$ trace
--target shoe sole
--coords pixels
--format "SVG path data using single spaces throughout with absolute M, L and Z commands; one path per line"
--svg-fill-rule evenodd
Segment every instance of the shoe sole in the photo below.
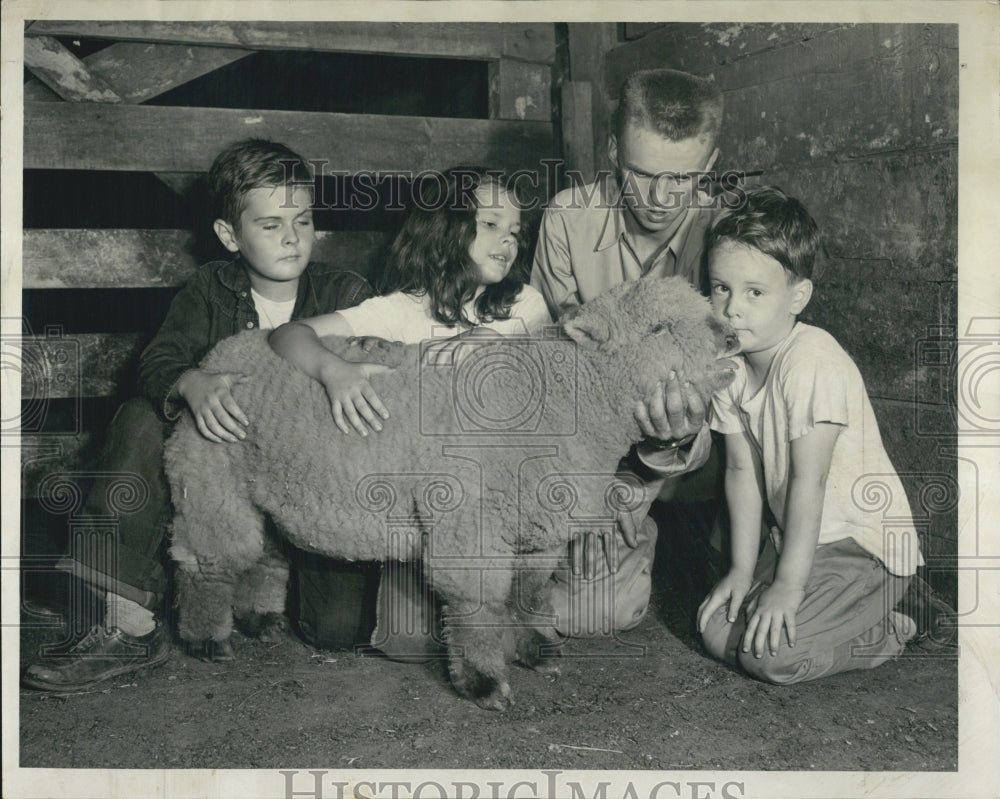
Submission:
M 64 693 L 85 690 L 105 681 L 124 674 L 134 673 L 151 669 L 164 664 L 170 657 L 171 653 L 169 649 L 165 649 L 162 653 L 150 660 L 140 663 L 127 665 L 111 670 L 100 677 L 83 683 L 54 685 L 43 680 L 35 678 L 26 673 L 22 676 L 21 685 L 50 693 Z

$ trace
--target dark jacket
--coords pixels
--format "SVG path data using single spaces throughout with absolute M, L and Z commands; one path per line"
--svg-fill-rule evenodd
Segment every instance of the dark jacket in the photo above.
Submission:
M 221 340 L 245 330 L 259 327 L 259 319 L 250 293 L 251 283 L 240 258 L 231 261 L 217 261 L 204 265 L 174 298 L 162 325 L 151 342 L 141 355 L 138 380 L 140 393 L 149 399 L 164 418 L 172 421 L 179 417 L 185 406 L 182 400 L 167 399 L 183 372 L 196 367 L 212 347 Z M 373 295 L 372 289 L 366 280 L 356 273 L 311 261 L 300 278 L 292 319 L 306 318 L 353 306 Z

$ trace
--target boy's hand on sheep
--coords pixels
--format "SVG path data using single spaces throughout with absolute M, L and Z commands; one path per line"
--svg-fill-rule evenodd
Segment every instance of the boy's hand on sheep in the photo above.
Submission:
M 209 372 L 196 368 L 183 373 L 177 383 L 175 391 L 189 406 L 199 431 L 208 440 L 218 443 L 234 443 L 244 438 L 249 421 L 231 393 L 232 387 L 247 380 L 246 376 L 232 372 Z
M 352 428 L 363 436 L 368 436 L 369 429 L 379 432 L 383 429 L 380 419 L 389 419 L 389 413 L 368 380 L 371 375 L 391 370 L 388 366 L 365 363 L 357 364 L 348 363 L 338 358 L 331 358 L 324 363 L 319 378 L 329 397 L 335 424 L 345 434 L 349 434 Z
M 635 417 L 644 436 L 664 441 L 683 442 L 694 437 L 705 424 L 706 414 L 706 406 L 704 400 L 692 386 L 672 371 L 665 382 L 660 381 L 650 397 L 636 404 Z

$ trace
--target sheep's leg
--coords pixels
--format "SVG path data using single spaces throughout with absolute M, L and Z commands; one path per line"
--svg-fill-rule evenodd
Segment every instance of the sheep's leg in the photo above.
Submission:
M 233 655 L 229 640 L 232 629 L 232 607 L 234 588 L 234 581 L 231 575 L 194 568 L 182 563 L 177 573 L 178 630 L 181 637 L 187 643 L 190 654 L 205 660 L 233 660 Z
M 483 569 L 444 569 L 431 571 L 433 583 L 444 601 L 444 633 L 449 652 L 449 669 L 452 681 L 457 691 L 486 709 L 504 710 L 512 701 L 504 654 L 504 638 L 511 626 L 511 619 L 506 604 L 512 581 L 512 574 L 509 566 Z
M 554 612 L 549 599 L 550 595 L 551 569 L 523 568 L 516 571 L 516 581 L 511 597 L 511 612 L 517 623 L 515 630 L 515 657 L 519 663 L 542 673 L 559 674 L 559 667 L 555 660 L 561 653 L 562 639 L 554 628 Z
M 266 642 L 279 641 L 286 627 L 284 612 L 289 572 L 288 562 L 272 535 L 267 535 L 264 544 L 264 552 L 257 562 L 239 575 L 234 589 L 233 612 L 241 630 Z
M 233 621 L 233 608 L 239 576 L 259 562 L 264 554 L 264 518 L 246 495 L 246 485 L 241 470 L 234 468 L 228 447 L 203 441 L 193 429 L 182 429 L 178 435 L 168 448 L 174 514 L 170 554 L 177 563 L 178 632 L 193 655 L 210 660 L 233 659 L 229 642 Z

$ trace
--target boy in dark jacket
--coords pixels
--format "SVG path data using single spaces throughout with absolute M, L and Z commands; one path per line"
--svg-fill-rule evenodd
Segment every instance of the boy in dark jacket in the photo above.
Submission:
M 168 585 L 161 556 L 170 513 L 170 498 L 162 467 L 162 446 L 176 419 L 186 410 L 193 414 L 202 435 L 224 447 L 243 438 L 245 426 L 252 424 L 234 400 L 230 388 L 242 378 L 238 374 L 205 372 L 197 364 L 218 341 L 247 329 L 276 327 L 290 320 L 309 317 L 355 305 L 373 294 L 362 276 L 309 261 L 315 237 L 312 215 L 313 175 L 305 160 L 283 145 L 254 138 L 231 145 L 216 158 L 208 174 L 215 233 L 234 259 L 205 264 L 176 296 L 159 331 L 140 358 L 138 396 L 121 406 L 111 423 L 94 484 L 83 512 L 89 516 L 117 517 L 116 494 L 123 487 L 122 477 L 139 478 L 146 488 L 147 498 L 136 511 L 119 515 L 117 537 L 103 545 L 77 545 L 59 565 L 107 597 L 105 619 L 60 656 L 29 667 L 23 678 L 24 685 L 49 691 L 78 691 L 117 675 L 159 665 L 170 656 L 169 638 L 162 621 Z

